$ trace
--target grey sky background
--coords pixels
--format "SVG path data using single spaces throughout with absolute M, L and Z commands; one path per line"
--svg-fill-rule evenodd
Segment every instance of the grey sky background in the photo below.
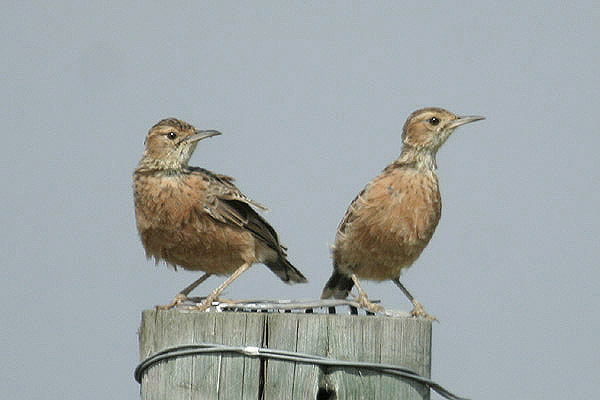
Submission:
M 141 310 L 165 303 L 199 275 L 155 266 L 145 258 L 135 227 L 130 176 L 142 153 L 145 132 L 159 119 L 175 115 L 203 129 L 219 129 L 224 135 L 201 143 L 190 163 L 235 176 L 242 191 L 273 210 L 266 215 L 289 248 L 290 260 L 310 278 L 308 285 L 286 286 L 260 264 L 232 284 L 225 297 L 316 299 L 331 271 L 329 251 L 337 225 L 355 194 L 400 153 L 400 128 L 411 111 L 424 106 L 441 106 L 459 114 L 480 114 L 488 119 L 458 129 L 437 155 L 443 202 L 443 216 L 432 241 L 418 261 L 403 276 L 404 283 L 440 322 L 434 325 L 432 377 L 456 393 L 476 399 L 595 398 L 600 377 L 598 233 L 599 221 L 598 124 L 600 7 L 594 2 L 295 2 L 4 2 L 0 20 L 2 49 L 0 86 L 3 129 L 1 235 L 3 266 L 1 270 L 0 391 L 6 399 L 75 399 L 138 398 L 138 386 L 131 375 L 138 360 L 137 332 Z M 392 282 L 363 285 L 368 294 L 391 308 L 410 310 L 410 305 Z M 194 293 L 207 293 L 223 280 L 213 277 Z

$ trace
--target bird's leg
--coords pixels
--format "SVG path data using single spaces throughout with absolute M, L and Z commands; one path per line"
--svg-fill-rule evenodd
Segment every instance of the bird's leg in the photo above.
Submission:
M 236 279 L 252 265 L 252 262 L 246 262 L 241 266 L 218 287 L 210 293 L 202 303 L 191 307 L 187 307 L 186 309 L 191 310 L 195 310 L 204 311 L 211 307 L 213 301 L 217 299 L 224 289 L 226 288 Z
M 362 308 L 366 309 L 372 313 L 383 311 L 384 308 L 381 306 L 373 303 L 368 300 L 367 294 L 363 291 L 355 274 L 352 274 L 351 278 L 358 291 L 359 295 L 356 298 L 356 300 Z
M 433 316 L 426 313 L 423 307 L 412 295 L 404 286 L 400 281 L 399 278 L 391 279 L 400 288 L 405 295 L 411 302 L 413 305 L 413 309 L 411 312 L 412 316 L 417 317 L 423 317 L 429 320 L 434 321 L 438 321 L 436 317 Z
M 187 295 L 199 285 L 213 274 L 206 273 L 205 274 L 188 286 L 180 291 L 171 302 L 167 305 L 162 305 L 156 306 L 156 310 L 168 310 L 183 303 L 188 299 Z

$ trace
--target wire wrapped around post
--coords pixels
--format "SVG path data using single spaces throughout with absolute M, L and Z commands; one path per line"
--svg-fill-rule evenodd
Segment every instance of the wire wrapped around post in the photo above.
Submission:
M 363 398 L 420 400 L 429 398 L 430 389 L 449 399 L 462 399 L 431 380 L 431 322 L 423 319 L 409 318 L 405 312 L 386 311 L 376 315 L 359 310 L 356 303 L 346 300 L 312 300 L 302 301 L 280 300 L 240 300 L 214 303 L 209 312 L 186 311 L 183 307 L 172 310 L 147 310 L 143 312 L 140 333 L 141 361 L 134 376 L 141 384 L 141 395 L 144 400 L 165 399 L 173 400 L 195 398 L 200 392 L 203 399 L 219 398 L 234 399 L 306 399 Z
M 424 377 L 409 369 L 397 365 L 376 363 L 338 360 L 295 352 L 261 348 L 253 346 L 229 346 L 218 344 L 205 344 L 182 345 L 163 350 L 143 360 L 136 368 L 134 374 L 135 380 L 140 384 L 145 370 L 156 363 L 173 358 L 212 353 L 233 353 L 245 356 L 257 357 L 325 366 L 336 367 L 362 368 L 410 379 L 426 385 L 443 397 L 449 400 L 469 400 L 466 398 L 460 397 L 452 393 L 437 383 L 428 378 Z

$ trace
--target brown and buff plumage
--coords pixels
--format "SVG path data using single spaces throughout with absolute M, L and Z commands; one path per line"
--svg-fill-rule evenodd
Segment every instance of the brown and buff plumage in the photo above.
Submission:
M 399 281 L 401 271 L 411 265 L 419 256 L 430 241 L 441 216 L 441 199 L 436 171 L 435 157 L 438 149 L 458 126 L 484 118 L 482 117 L 459 117 L 441 108 L 426 108 L 415 111 L 408 117 L 403 129 L 403 148 L 400 157 L 388 166 L 362 190 L 350 205 L 338 228 L 333 249 L 333 273 L 323 289 L 322 298 L 346 298 L 355 283 L 359 292 L 359 302 L 371 311 L 380 310 L 379 306 L 369 302 L 358 282 L 358 278 L 378 281 L 393 280 L 413 303 L 413 315 L 434 318 L 425 313 L 424 309 Z
M 185 300 L 190 291 L 212 274 L 231 276 L 222 285 L 213 291 L 198 309 L 206 309 L 225 287 L 254 263 L 264 263 L 282 280 L 289 283 L 306 282 L 306 278 L 287 260 L 285 247 L 280 243 L 276 231 L 253 208 L 265 209 L 262 205 L 248 198 L 234 185 L 231 177 L 214 173 L 203 168 L 191 167 L 187 164 L 199 140 L 221 134 L 216 131 L 197 131 L 192 125 L 180 120 L 171 118 L 162 120 L 151 128 L 146 138 L 144 154 L 134 172 L 134 199 L 137 228 L 148 258 L 153 257 L 157 263 L 162 260 L 174 267 L 179 266 L 188 270 L 204 271 L 205 275 L 181 291 L 166 308 L 171 308 Z

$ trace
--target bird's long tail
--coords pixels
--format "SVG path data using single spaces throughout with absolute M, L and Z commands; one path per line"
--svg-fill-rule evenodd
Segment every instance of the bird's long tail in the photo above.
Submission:
M 279 257 L 274 261 L 269 260 L 265 261 L 265 265 L 271 270 L 283 281 L 287 283 L 304 283 L 309 282 L 304 275 L 287 260 L 284 255 L 279 255 Z
M 340 299 L 345 299 L 348 295 L 354 284 L 351 277 L 347 275 L 342 273 L 334 266 L 334 270 L 331 276 L 325 285 L 321 297 L 323 299 L 331 298 Z

